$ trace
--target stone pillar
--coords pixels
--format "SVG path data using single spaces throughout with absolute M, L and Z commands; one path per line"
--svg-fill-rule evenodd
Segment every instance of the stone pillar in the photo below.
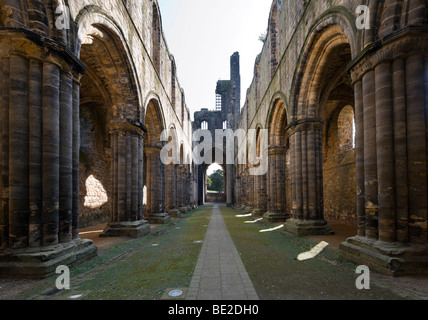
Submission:
M 167 204 L 167 211 L 171 217 L 179 217 L 180 215 L 177 204 L 178 202 L 177 197 L 178 199 L 177 191 L 178 185 L 177 181 L 178 169 L 176 165 L 172 164 L 166 166 L 166 182 L 167 180 L 166 186 L 167 192 L 166 190 L 167 196 L 166 202 Z
M 187 201 L 187 207 L 189 211 L 191 211 L 193 203 L 193 183 L 192 173 L 189 165 L 188 169 L 188 172 L 186 176 L 187 193 L 186 197 Z
M 186 212 L 185 205 L 186 207 L 185 194 L 186 190 L 185 181 L 185 166 L 181 164 L 178 168 L 178 207 L 180 211 L 182 214 Z
M 258 175 L 254 177 L 255 181 L 254 192 L 254 198 L 255 196 L 254 203 L 255 209 L 251 212 L 255 216 L 263 216 L 267 211 L 267 201 L 266 182 L 267 174 L 263 175 Z
M 245 211 L 245 209 L 248 204 L 248 191 L 247 189 L 248 185 L 248 181 L 247 170 L 244 168 L 243 168 L 241 181 L 242 185 L 241 191 L 242 203 L 241 209 Z
M 166 171 L 165 164 L 162 163 L 160 155 L 162 147 L 153 146 L 149 147 L 146 147 L 147 162 L 147 191 L 148 195 L 147 200 L 147 220 L 152 224 L 164 224 L 170 222 L 170 217 L 168 213 L 166 213 Z
M 385 274 L 396 276 L 411 274 L 428 274 L 428 232 L 427 228 L 428 196 L 427 168 L 428 140 L 428 92 L 427 88 L 428 78 L 428 46 L 426 36 L 416 33 L 412 34 L 400 33 L 388 40 L 386 44 L 366 53 L 366 55 L 352 65 L 351 70 L 356 99 L 357 139 L 358 235 L 349 239 L 340 245 L 340 256 L 356 264 L 365 264 L 375 271 Z
M 42 40 L 38 46 L 31 39 L 32 31 L 15 33 L 11 30 L 9 35 L 0 39 L 0 71 L 2 75 L 0 82 L 0 148 L 1 152 L 0 163 L 0 191 L 1 195 L 0 216 L 0 276 L 43 278 L 54 273 L 58 265 L 65 264 L 70 267 L 96 255 L 97 249 L 90 240 L 82 240 L 78 238 L 78 205 L 72 201 L 76 187 L 73 181 L 73 174 L 78 171 L 78 162 L 74 161 L 75 150 L 80 147 L 74 136 L 80 125 L 73 123 L 74 117 L 78 117 L 79 81 L 83 68 L 77 58 L 68 52 L 57 51 L 55 44 Z
M 234 165 L 230 164 L 227 164 L 226 167 L 226 187 L 227 205 L 228 207 L 232 207 L 233 205 L 233 169 Z
M 143 190 L 142 186 L 143 150 L 143 129 L 132 124 L 125 120 L 114 120 L 109 125 L 111 140 L 111 151 L 112 155 L 111 168 L 111 217 L 109 222 L 101 237 L 127 237 L 136 238 L 144 236 L 150 233 L 150 227 L 146 221 L 142 217 Z
M 329 235 L 333 233 L 324 218 L 323 209 L 323 186 L 322 163 L 322 134 L 323 122 L 318 119 L 307 119 L 296 122 L 290 134 L 290 146 L 293 151 L 293 155 L 291 161 L 292 166 L 291 171 L 292 172 L 291 183 L 293 189 L 291 194 L 292 200 L 292 217 L 286 222 L 285 229 L 289 232 L 302 236 L 307 235 Z
M 286 148 L 278 146 L 269 146 L 269 167 L 267 179 L 267 190 L 268 198 L 266 203 L 268 212 L 264 213 L 264 218 L 272 222 L 284 221 L 289 217 L 286 213 L 286 181 L 285 177 L 286 155 Z
M 247 192 L 246 201 L 247 199 L 246 204 L 245 213 L 249 214 L 253 212 L 254 208 L 254 176 L 250 174 L 250 170 L 249 166 L 246 170 L 246 194 Z

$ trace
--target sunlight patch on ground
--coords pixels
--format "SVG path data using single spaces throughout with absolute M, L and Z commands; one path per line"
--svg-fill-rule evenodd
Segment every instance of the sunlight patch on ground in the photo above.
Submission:
M 247 214 L 245 215 L 236 215 L 237 218 L 241 218 L 250 217 L 253 215 L 251 214 Z
M 309 251 L 304 253 L 300 254 L 297 259 L 300 261 L 303 261 L 312 259 L 318 255 L 329 245 L 327 242 L 323 241 L 322 242 Z
M 246 224 L 254 224 L 258 222 L 263 220 L 263 218 L 259 218 L 259 219 L 252 221 L 245 221 Z
M 268 229 L 260 230 L 260 233 L 271 232 L 278 230 L 284 227 L 284 225 L 280 225 L 280 226 Z

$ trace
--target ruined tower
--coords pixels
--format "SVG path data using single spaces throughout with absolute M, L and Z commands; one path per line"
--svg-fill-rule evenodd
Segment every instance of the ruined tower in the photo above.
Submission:
M 241 89 L 240 66 L 240 57 L 237 51 L 230 57 L 230 80 L 221 80 L 217 82 L 216 91 L 216 108 L 213 112 L 205 108 L 194 114 L 193 130 L 197 130 L 201 129 L 210 131 L 213 138 L 213 149 L 214 149 L 215 137 L 216 130 L 235 130 L 239 127 L 240 117 Z M 227 203 L 232 205 L 233 199 L 233 185 L 232 181 L 233 175 L 233 165 L 227 165 L 225 160 L 225 155 L 223 152 L 223 161 L 222 165 L 225 170 L 225 186 Z M 205 186 L 205 179 L 206 171 L 210 164 L 204 163 L 199 168 L 199 204 L 203 204 L 204 200 Z M 216 156 L 216 152 L 213 150 L 213 160 Z M 226 150 L 224 146 L 223 150 Z

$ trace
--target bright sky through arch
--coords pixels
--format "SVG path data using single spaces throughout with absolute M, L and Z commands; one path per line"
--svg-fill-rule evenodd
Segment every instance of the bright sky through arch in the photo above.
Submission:
M 215 171 L 219 170 L 223 170 L 223 169 L 219 164 L 215 163 L 211 165 L 210 165 L 207 170 L 207 176 L 209 176 L 215 172 Z
M 163 28 L 169 50 L 174 57 L 177 65 L 177 74 L 180 85 L 184 90 L 186 95 L 186 103 L 190 110 L 192 120 L 194 113 L 202 108 L 215 109 L 215 92 L 217 80 L 230 80 L 230 56 L 236 51 L 240 52 L 241 66 L 241 107 L 243 107 L 245 94 L 253 79 L 254 66 L 256 58 L 263 48 L 263 44 L 259 39 L 260 35 L 266 33 L 272 0 L 158 0 L 161 12 Z

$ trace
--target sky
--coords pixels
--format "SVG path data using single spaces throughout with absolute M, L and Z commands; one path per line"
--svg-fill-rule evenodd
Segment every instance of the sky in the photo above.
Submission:
M 266 33 L 272 0 L 158 0 L 161 12 L 163 29 L 170 53 L 175 57 L 178 81 L 185 92 L 187 106 L 190 110 L 192 121 L 194 112 L 198 111 L 202 108 L 215 109 L 215 92 L 217 80 L 230 80 L 230 58 L 235 51 L 240 52 L 241 69 L 241 97 L 244 96 L 253 79 L 254 66 L 256 58 L 263 48 L 263 44 L 259 39 L 260 35 Z M 246 100 L 241 98 L 241 108 Z

